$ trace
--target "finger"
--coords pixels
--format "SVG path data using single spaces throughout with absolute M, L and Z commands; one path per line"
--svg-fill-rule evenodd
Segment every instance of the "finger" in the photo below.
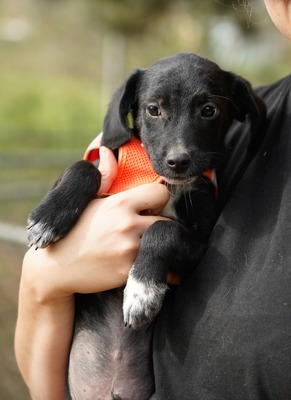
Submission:
M 118 167 L 116 159 L 112 151 L 109 149 L 101 145 L 100 150 L 100 161 L 99 166 L 98 168 L 101 173 L 102 178 L 101 179 L 101 185 L 98 192 L 99 194 L 105 193 L 109 190 L 115 179 L 117 175 Z
M 157 183 L 153 183 L 149 184 L 145 184 L 129 190 L 118 194 L 121 200 L 126 200 L 129 206 L 137 212 L 139 213 L 144 210 L 151 210 L 152 215 L 158 214 L 158 211 L 162 210 L 168 201 L 169 199 L 169 194 L 165 186 Z
M 135 235 L 139 237 L 140 239 L 144 235 L 145 231 L 150 228 L 150 226 L 154 224 L 155 222 L 160 221 L 169 222 L 170 220 L 169 218 L 158 216 L 140 216 L 138 220 L 136 220 L 135 231 Z
M 101 146 L 102 136 L 103 138 L 103 132 L 101 132 L 96 138 L 94 142 L 96 141 L 96 145 L 99 146 Z

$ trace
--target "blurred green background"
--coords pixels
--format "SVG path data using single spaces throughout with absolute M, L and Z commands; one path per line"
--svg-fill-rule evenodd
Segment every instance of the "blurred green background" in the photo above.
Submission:
M 56 0 L 1 0 L 0 5 L 0 219 L 0 358 L 0 400 L 27 400 L 29 396 L 17 370 L 13 352 L 13 334 L 15 325 L 18 287 L 22 258 L 25 251 L 25 228 L 27 215 L 45 193 L 64 167 L 82 157 L 86 145 L 102 130 L 102 120 L 111 94 L 131 70 L 137 67 L 145 67 L 157 59 L 181 51 L 192 51 L 213 59 L 223 67 L 243 75 L 255 85 L 267 84 L 289 73 L 291 51 L 287 41 L 281 37 L 270 22 L 262 1 L 253 1 L 251 10 L 242 6 L 235 0 L 175 0 Z

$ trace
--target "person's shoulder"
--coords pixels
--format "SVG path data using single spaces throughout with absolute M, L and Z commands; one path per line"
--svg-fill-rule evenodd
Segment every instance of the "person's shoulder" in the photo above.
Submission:
M 264 99 L 267 104 L 271 102 L 279 95 L 282 100 L 282 97 L 291 101 L 291 74 L 290 74 L 285 77 L 271 84 L 261 86 L 255 89 L 256 93 L 261 97 Z

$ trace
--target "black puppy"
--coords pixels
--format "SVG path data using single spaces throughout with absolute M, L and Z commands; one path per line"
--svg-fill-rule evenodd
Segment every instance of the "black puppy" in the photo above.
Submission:
M 247 114 L 251 121 L 249 151 L 254 152 L 260 139 L 257 126 L 264 120 L 265 110 L 263 103 L 253 92 L 248 82 L 232 73 L 224 71 L 211 61 L 189 53 L 183 53 L 158 61 L 147 69 L 135 71 L 118 90 L 114 95 L 104 122 L 102 144 L 112 149 L 118 148 L 134 135 L 140 139 L 149 156 L 154 169 L 162 177 L 168 186 L 171 197 L 164 214 L 171 217 L 171 221 L 156 222 L 146 231 L 141 240 L 138 256 L 130 272 L 125 291 L 117 290 L 91 295 L 76 295 L 76 318 L 74 338 L 70 356 L 68 383 L 68 398 L 79 399 L 148 399 L 154 388 L 150 353 L 152 321 L 160 309 L 167 289 L 166 276 L 169 270 L 185 275 L 193 269 L 203 254 L 216 217 L 215 188 L 203 172 L 217 167 L 224 145 L 224 138 L 233 120 L 244 121 Z M 29 217 L 28 224 L 29 244 L 38 247 L 44 247 L 64 236 L 71 228 L 90 200 L 96 196 L 100 183 L 100 173 L 94 165 L 87 161 L 79 161 L 65 171 L 53 188 Z M 133 126 L 129 127 L 128 114 L 132 116 Z

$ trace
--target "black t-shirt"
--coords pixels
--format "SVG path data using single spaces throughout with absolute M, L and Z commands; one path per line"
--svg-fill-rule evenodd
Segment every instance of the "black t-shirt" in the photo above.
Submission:
M 270 86 L 258 89 L 258 93 L 265 99 L 268 112 L 264 139 L 257 154 L 249 163 L 245 161 L 245 141 L 241 139 L 249 128 L 246 124 L 235 126 L 230 134 L 231 149 L 229 161 L 224 165 L 225 173 L 219 186 L 221 197 L 226 203 L 214 228 L 207 252 L 198 266 L 189 278 L 169 293 L 157 322 L 153 347 L 156 392 L 152 399 L 159 400 L 291 400 L 291 75 Z M 231 194 L 235 182 L 236 186 Z

